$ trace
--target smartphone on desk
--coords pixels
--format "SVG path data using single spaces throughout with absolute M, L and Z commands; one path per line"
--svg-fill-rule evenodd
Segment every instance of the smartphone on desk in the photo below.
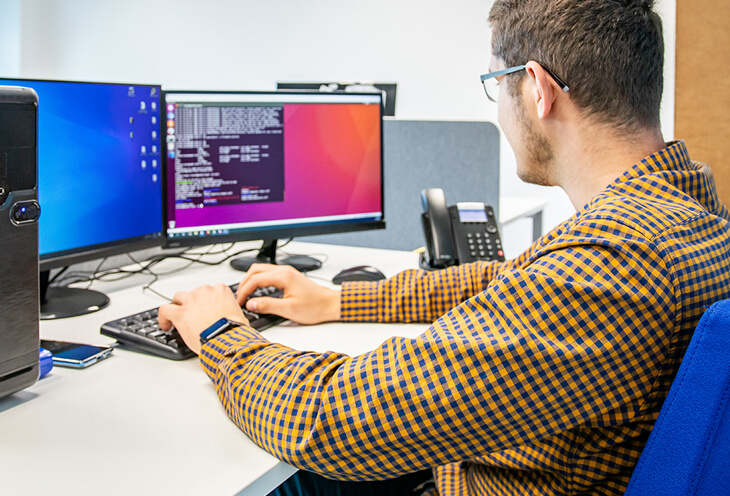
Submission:
M 54 365 L 75 368 L 86 368 L 110 356 L 114 348 L 110 347 L 60 341 L 46 340 L 41 340 L 40 346 L 51 353 Z

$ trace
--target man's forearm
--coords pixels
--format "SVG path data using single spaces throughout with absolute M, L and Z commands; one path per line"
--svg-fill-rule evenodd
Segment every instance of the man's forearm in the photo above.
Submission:
M 347 321 L 402 322 L 421 322 L 430 323 L 462 302 L 483 290 L 486 286 L 490 272 L 494 272 L 492 262 L 478 262 L 430 272 L 422 270 L 406 270 L 389 279 L 375 282 L 354 282 L 343 284 L 340 301 L 340 320 Z

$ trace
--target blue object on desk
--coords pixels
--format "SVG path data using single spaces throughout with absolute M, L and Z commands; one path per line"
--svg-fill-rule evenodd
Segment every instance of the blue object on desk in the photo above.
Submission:
M 46 375 L 52 370 L 53 366 L 52 354 L 47 350 L 43 348 L 40 348 L 40 375 L 39 379 L 44 377 Z

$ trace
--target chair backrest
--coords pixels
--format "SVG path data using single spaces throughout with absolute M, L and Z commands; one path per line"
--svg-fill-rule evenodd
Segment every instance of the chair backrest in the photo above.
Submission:
M 690 343 L 681 365 L 627 488 L 625 496 L 652 495 L 672 496 L 705 495 L 730 495 L 730 300 L 723 300 L 712 305 L 702 317 Z

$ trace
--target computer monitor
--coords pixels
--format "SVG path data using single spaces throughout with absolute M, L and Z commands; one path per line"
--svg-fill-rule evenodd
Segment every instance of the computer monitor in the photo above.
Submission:
M 260 239 L 265 241 L 258 255 L 234 260 L 231 266 L 244 271 L 254 262 L 289 264 L 303 271 L 319 267 L 319 261 L 307 256 L 276 256 L 276 245 L 279 238 L 385 228 L 383 188 L 382 111 L 380 94 L 294 92 L 227 92 L 172 91 L 164 93 L 167 123 L 165 183 L 167 189 L 165 211 L 166 246 L 174 247 Z
M 0 85 L 32 87 L 38 95 L 38 188 L 41 211 L 39 222 L 39 249 L 41 288 L 41 318 L 59 318 L 87 313 L 105 307 L 109 301 L 105 294 L 81 288 L 47 287 L 50 269 L 161 245 L 162 240 L 162 122 L 160 117 L 161 89 L 159 85 L 149 85 L 13 79 L 0 79 Z
M 392 117 L 395 116 L 396 105 L 397 83 L 380 83 L 358 82 L 277 82 L 277 90 L 309 90 L 325 92 L 332 92 L 339 91 L 360 93 L 365 92 L 371 93 L 378 92 L 384 96 L 382 101 L 384 116 Z

